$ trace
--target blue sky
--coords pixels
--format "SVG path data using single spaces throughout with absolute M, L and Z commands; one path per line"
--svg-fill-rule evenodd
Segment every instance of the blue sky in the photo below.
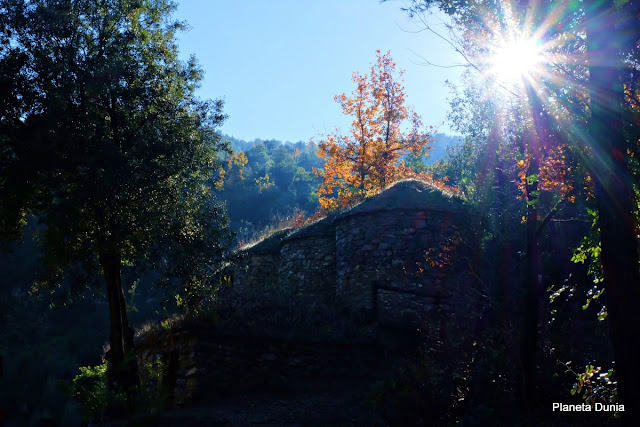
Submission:
M 427 125 L 439 126 L 439 132 L 448 133 L 448 127 L 441 124 L 446 117 L 448 91 L 444 83 L 446 79 L 457 81 L 463 68 L 446 69 L 421 65 L 417 53 L 432 62 L 447 65 L 459 63 L 460 59 L 450 47 L 429 32 L 415 32 L 423 27 L 400 10 L 402 3 L 398 1 L 380 4 L 377 0 L 332 0 L 312 1 L 290 0 L 216 0 L 212 1 L 178 0 L 179 6 L 175 16 L 188 22 L 191 28 L 188 32 L 179 34 L 181 57 L 185 59 L 194 53 L 205 72 L 205 79 L 199 92 L 199 97 L 212 99 L 224 97 L 229 118 L 222 128 L 222 132 L 241 139 L 276 139 L 295 142 L 331 132 L 336 125 L 347 131 L 351 120 L 343 116 L 339 106 L 333 100 L 333 95 L 353 91 L 352 71 L 367 72 L 377 50 L 390 51 L 399 68 L 405 69 L 405 85 L 408 104 L 413 106 Z M 432 16 L 429 23 L 445 32 L 437 16 Z

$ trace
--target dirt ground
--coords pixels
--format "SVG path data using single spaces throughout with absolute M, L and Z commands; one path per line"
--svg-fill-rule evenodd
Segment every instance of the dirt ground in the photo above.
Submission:
M 273 393 L 255 392 L 227 398 L 222 398 L 210 403 L 168 410 L 160 414 L 157 418 L 146 420 L 138 424 L 147 425 L 188 427 L 195 426 L 385 426 L 384 422 L 376 411 L 371 398 L 371 381 L 334 380 L 330 382 L 320 382 L 310 383 L 295 391 Z

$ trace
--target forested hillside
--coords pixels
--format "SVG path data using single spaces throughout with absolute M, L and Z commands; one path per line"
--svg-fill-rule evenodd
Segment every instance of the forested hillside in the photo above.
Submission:
M 237 241 L 242 242 L 259 235 L 267 227 L 276 228 L 298 216 L 311 216 L 317 209 L 318 205 L 316 192 L 319 182 L 312 168 L 322 168 L 322 163 L 317 154 L 317 146 L 312 143 L 285 143 L 273 140 L 247 142 L 229 137 L 225 137 L 231 144 L 234 154 L 227 158 L 224 173 L 224 183 L 218 195 L 225 201 L 231 227 L 237 234 Z
M 222 184 L 218 194 L 221 199 L 225 201 L 231 227 L 236 234 L 236 241 L 242 243 L 286 225 L 313 216 L 319 208 L 317 189 L 323 179 L 314 173 L 314 169 L 321 170 L 325 162 L 318 156 L 318 146 L 314 141 L 293 143 L 274 140 L 263 140 L 245 141 L 223 134 L 223 139 L 228 141 L 233 152 L 226 158 L 220 180 Z M 460 144 L 460 137 L 435 133 L 432 149 L 421 156 L 406 156 L 404 160 L 413 168 L 418 171 L 428 170 L 430 165 L 443 160 L 448 150 Z

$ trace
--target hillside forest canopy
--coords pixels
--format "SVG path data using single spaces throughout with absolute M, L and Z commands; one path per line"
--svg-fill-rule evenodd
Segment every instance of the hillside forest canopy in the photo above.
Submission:
M 455 135 L 439 134 L 429 117 L 418 116 L 403 83 L 403 72 L 388 51 L 372 51 L 370 67 L 352 72 L 352 93 L 337 93 L 333 99 L 352 125 L 302 141 L 242 140 L 219 130 L 226 119 L 224 100 L 201 100 L 196 94 L 205 74 L 195 58 L 180 61 L 177 35 L 187 27 L 172 16 L 177 5 L 169 0 L 0 0 L 0 425 L 78 425 L 89 422 L 148 419 L 167 409 L 165 365 L 143 366 L 136 360 L 136 343 L 146 334 L 170 334 L 186 321 L 208 322 L 223 330 L 236 331 L 271 322 L 299 336 L 320 325 L 329 329 L 348 318 L 352 330 L 372 328 L 371 320 L 346 316 L 342 306 L 304 308 L 282 290 L 263 287 L 250 298 L 239 293 L 232 277 L 239 251 L 283 229 L 298 229 L 344 211 L 383 192 L 400 179 L 416 179 L 468 205 L 482 217 L 473 235 L 480 243 L 466 266 L 481 288 L 482 308 L 470 314 L 474 327 L 468 337 L 434 333 L 428 327 L 415 331 L 421 343 L 401 357 L 368 391 L 379 425 L 470 424 L 630 424 L 640 416 L 640 345 L 640 325 L 635 316 L 640 295 L 638 235 L 640 175 L 640 2 L 492 1 L 389 0 L 428 32 L 436 32 L 427 17 L 436 9 L 451 19 L 447 33 L 438 33 L 463 60 L 463 80 L 451 83 L 447 122 Z M 423 268 L 438 269 L 473 236 L 456 235 L 455 242 L 424 248 Z M 593 415 L 554 410 L 556 404 L 609 408 Z

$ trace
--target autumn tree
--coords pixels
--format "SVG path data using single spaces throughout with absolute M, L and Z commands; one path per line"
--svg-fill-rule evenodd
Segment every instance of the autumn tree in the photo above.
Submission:
M 382 54 L 377 50 L 375 63 L 371 65 L 369 74 L 353 73 L 352 80 L 357 87 L 349 97 L 345 93 L 334 96 L 334 100 L 340 105 L 344 114 L 353 118 L 349 134 L 341 134 L 338 129 L 333 133 L 328 134 L 318 145 L 318 155 L 325 163 L 322 170 L 315 170 L 317 176 L 321 176 L 323 180 L 318 190 L 320 204 L 323 209 L 329 210 L 348 205 L 380 191 L 395 180 L 409 176 L 410 172 L 401 157 L 409 153 L 419 154 L 430 148 L 431 134 L 425 129 L 419 116 L 409 107 L 405 105 L 406 96 L 402 81 L 403 70 L 396 71 L 396 64 L 392 59 L 389 52 Z
M 129 325 L 121 275 L 123 264 L 163 269 L 165 276 L 202 283 L 207 274 L 207 267 L 221 258 L 226 244 L 225 217 L 212 192 L 212 175 L 218 168 L 218 152 L 224 148 L 215 129 L 224 119 L 221 102 L 202 102 L 193 95 L 202 75 L 195 61 L 179 62 L 175 33 L 184 27 L 169 17 L 176 4 L 168 0 L 131 1 L 109 0 L 92 1 L 70 0 L 0 0 L 0 12 L 0 227 L 2 237 L 15 238 L 31 214 L 43 225 L 40 237 L 45 252 L 43 263 L 47 273 L 40 283 L 55 287 L 71 264 L 103 274 L 110 317 L 109 383 L 111 390 L 130 394 L 138 383 L 132 331 Z

